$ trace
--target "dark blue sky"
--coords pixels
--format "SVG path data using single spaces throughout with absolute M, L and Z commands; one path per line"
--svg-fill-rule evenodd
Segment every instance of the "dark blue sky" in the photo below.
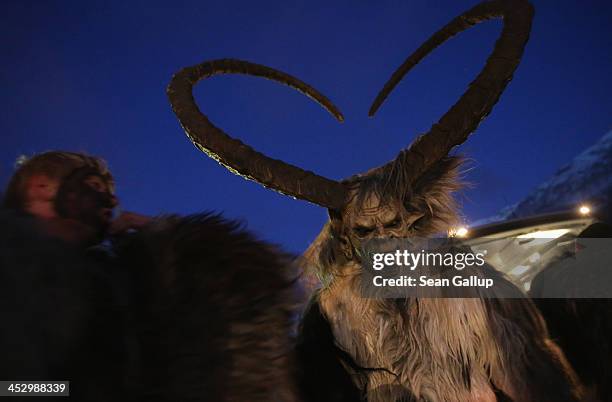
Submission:
M 250 1 L 214 2 L 200 1 L 181 2 L 131 1 L 4 1 L 0 18 L 1 63 L 0 185 L 5 186 L 16 156 L 52 149 L 82 150 L 105 157 L 114 171 L 123 208 L 149 214 L 218 210 L 230 217 L 243 219 L 262 237 L 281 244 L 293 252 L 305 249 L 327 218 L 325 209 L 275 193 L 231 174 L 196 150 L 186 138 L 168 104 L 164 89 L 175 70 L 209 59 L 231 57 L 262 63 L 295 75 L 319 89 L 341 108 L 347 121 L 340 125 L 306 97 L 274 83 L 250 77 L 218 76 L 199 85 L 196 92 L 201 107 L 215 123 L 262 152 L 337 180 L 388 161 L 418 133 L 426 131 L 458 97 L 482 66 L 502 25 L 491 21 L 458 36 L 433 53 L 402 82 L 373 120 L 367 117 L 367 108 L 392 71 L 432 33 L 476 1 L 427 1 L 258 2 Z M 521 65 L 493 113 L 458 151 L 474 159 L 466 178 L 475 185 L 461 197 L 467 221 L 489 216 L 507 204 L 517 201 L 612 127 L 612 4 L 608 1 L 535 1 L 536 15 L 532 34 Z

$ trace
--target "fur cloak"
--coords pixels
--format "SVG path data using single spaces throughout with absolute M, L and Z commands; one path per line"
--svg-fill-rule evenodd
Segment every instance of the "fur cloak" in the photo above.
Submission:
M 157 219 L 140 232 L 121 238 L 109 253 L 98 250 L 80 251 L 41 234 L 32 219 L 2 210 L 0 217 L 0 315 L 5 328 L 0 333 L 0 346 L 5 353 L 0 363 L 0 378 L 19 380 L 71 380 L 71 400 L 96 401 L 144 400 L 151 401 L 296 401 L 290 352 L 294 281 L 289 269 L 289 258 L 271 246 L 256 239 L 237 224 L 212 215 L 200 215 L 183 218 L 172 216 Z

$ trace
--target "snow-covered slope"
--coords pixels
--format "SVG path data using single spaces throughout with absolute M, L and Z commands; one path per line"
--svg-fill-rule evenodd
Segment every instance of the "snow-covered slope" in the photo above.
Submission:
M 508 219 L 527 217 L 533 215 L 558 211 L 574 208 L 581 203 L 588 203 L 596 210 L 609 210 L 612 205 L 612 130 L 606 134 L 595 144 L 577 156 L 567 165 L 558 170 L 551 178 L 543 183 L 525 198 L 519 202 L 503 209 L 497 215 L 474 223 L 476 225 Z

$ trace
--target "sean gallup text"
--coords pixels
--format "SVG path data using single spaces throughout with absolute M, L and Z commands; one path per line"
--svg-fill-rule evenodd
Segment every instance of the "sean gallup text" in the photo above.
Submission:
M 430 278 L 424 275 L 417 278 L 415 277 L 404 275 L 394 278 L 385 278 L 379 275 L 373 277 L 373 284 L 377 287 L 448 287 L 452 286 L 459 287 L 478 287 L 489 288 L 493 286 L 494 282 L 492 278 L 483 278 L 475 276 L 464 277 L 460 276 L 455 276 L 451 278 Z

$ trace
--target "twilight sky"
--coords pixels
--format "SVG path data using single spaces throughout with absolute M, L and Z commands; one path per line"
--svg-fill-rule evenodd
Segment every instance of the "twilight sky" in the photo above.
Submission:
M 482 66 L 500 30 L 501 21 L 487 22 L 449 41 L 413 70 L 393 93 L 374 119 L 367 118 L 367 108 L 389 76 L 411 51 L 451 19 L 477 3 L 471 0 L 393 1 L 214 1 L 8 1 L 4 1 L 0 18 L 1 67 L 0 72 L 0 186 L 5 187 L 17 156 L 53 149 L 85 151 L 106 158 L 115 175 L 122 208 L 148 214 L 176 212 L 183 214 L 212 209 L 242 220 L 261 237 L 279 243 L 292 251 L 301 252 L 317 234 L 327 215 L 323 208 L 277 194 L 229 173 L 195 149 L 182 132 L 165 96 L 165 88 L 175 70 L 210 59 L 237 58 L 265 64 L 297 76 L 326 94 L 344 113 L 346 121 L 341 125 L 310 100 L 284 86 L 253 77 L 223 76 L 202 82 L 195 91 L 201 109 L 220 127 L 262 152 L 331 178 L 340 179 L 389 161 L 419 133 L 426 131 L 457 99 Z M 531 38 L 514 78 L 489 117 L 457 152 L 474 159 L 465 178 L 474 185 L 460 196 L 467 222 L 488 216 L 521 198 L 612 127 L 612 4 L 608 1 L 533 1 L 536 12 Z

